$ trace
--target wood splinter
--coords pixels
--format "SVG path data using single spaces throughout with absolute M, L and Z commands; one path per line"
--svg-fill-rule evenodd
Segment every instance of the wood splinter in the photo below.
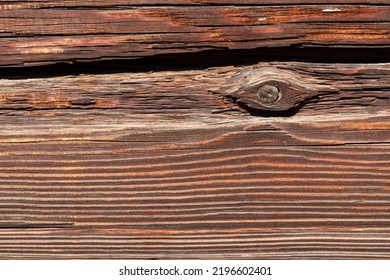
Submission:
M 317 79 L 307 77 L 303 77 L 293 72 L 280 69 L 273 67 L 265 67 L 257 69 L 247 69 L 233 76 L 221 90 L 226 97 L 232 97 L 237 99 L 237 102 L 243 104 L 249 108 L 256 109 L 274 111 L 284 111 L 295 107 L 307 99 L 321 94 L 334 92 L 338 89 L 324 83 Z

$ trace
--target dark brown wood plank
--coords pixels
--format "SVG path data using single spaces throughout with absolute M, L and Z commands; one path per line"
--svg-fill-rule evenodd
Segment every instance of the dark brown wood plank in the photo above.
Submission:
M 68 1 L 0 1 L 0 66 L 20 66 L 121 58 L 134 58 L 169 53 L 164 59 L 179 60 L 171 54 L 213 50 L 241 49 L 240 56 L 248 49 L 278 46 L 322 47 L 354 47 L 360 52 L 366 46 L 372 54 L 363 59 L 331 61 L 312 59 L 325 53 L 310 51 L 309 62 L 257 62 L 265 59 L 257 58 L 249 63 L 219 63 L 187 68 L 176 61 L 174 67 L 159 66 L 152 69 L 125 67 L 120 74 L 117 70 L 79 71 L 46 74 L 39 73 L 43 68 L 18 69 L 2 68 L 0 75 L 0 259 L 183 258 L 230 258 L 235 259 L 274 258 L 390 258 L 390 65 L 385 51 L 390 45 L 390 8 L 388 0 L 347 0 L 325 1 L 299 0 L 292 4 L 283 0 L 221 0 L 161 0 Z M 280 99 L 290 101 L 267 109 L 286 109 L 299 106 L 291 112 L 266 113 L 244 98 L 254 84 L 265 77 L 271 81 L 283 77 L 296 91 L 283 92 Z M 383 54 L 370 62 L 375 56 L 376 47 Z
M 2 92 L 0 96 L 0 109 L 29 110 L 74 109 L 128 109 L 132 112 L 148 114 L 149 113 L 193 112 L 197 113 L 202 112 L 215 113 L 237 109 L 234 102 L 222 97 L 227 91 L 226 87 L 240 88 L 242 77 L 255 73 L 261 73 L 254 78 L 258 78 L 265 76 L 270 79 L 293 75 L 295 81 L 288 80 L 303 89 L 316 89 L 313 93 L 317 98 L 297 100 L 305 103 L 298 113 L 302 115 L 309 115 L 331 113 L 356 113 L 381 111 L 390 107 L 390 63 L 359 64 L 355 63 L 345 64 L 290 62 L 262 62 L 249 66 L 226 66 L 195 70 L 162 70 L 151 72 L 70 75 L 46 78 L 27 78 L 22 75 L 18 76 L 6 77 L 0 80 Z
M 206 258 L 371 258 L 389 258 L 390 210 L 390 128 L 389 112 L 354 116 L 337 114 L 316 117 L 264 118 L 236 115 L 227 116 L 204 114 L 136 115 L 120 110 L 69 110 L 49 111 L 11 111 L 1 116 L 0 163 L 0 258 Z
M 15 3 L 10 4 L 11 1 L 3 0 L 0 1 L 0 5 L 3 9 L 10 8 L 37 8 L 76 7 L 80 8 L 93 7 L 102 7 L 106 8 L 119 6 L 120 7 L 132 5 L 141 6 L 145 6 L 160 5 L 164 6 L 177 5 L 187 5 L 191 6 L 206 5 L 272 5 L 311 4 L 326 4 L 330 6 L 337 4 L 362 4 L 366 5 L 385 4 L 389 4 L 388 0 L 308 0 L 296 0 L 292 1 L 284 0 L 211 0 L 153 0 L 149 1 L 143 0 L 114 0 L 109 2 L 102 0 L 68 0 L 48 1 L 36 0 L 18 1 Z
M 193 52 L 216 49 L 251 49 L 261 47 L 289 46 L 293 45 L 310 46 L 348 46 L 389 47 L 390 39 L 390 6 L 334 5 L 245 6 L 196 6 L 122 7 L 115 9 L 84 9 L 72 8 L 44 9 L 24 8 L 22 4 L 5 6 L 0 15 L 0 66 L 18 66 L 40 64 L 47 64 L 63 61 L 75 61 L 121 58 L 132 58 L 159 54 Z
M 199 230 L 181 228 L 145 229 L 141 228 L 135 229 L 122 228 L 100 229 L 25 229 L 21 230 L 9 229 L 0 230 L 0 241 L 4 246 L 1 250 L 1 259 L 33 259 L 37 258 L 46 259 L 129 259 L 231 259 L 388 259 L 390 232 L 385 229 L 372 229 L 368 226 L 353 230 L 344 230 L 343 225 L 332 230 L 320 229 L 281 229 L 268 231 L 261 226 L 255 226 L 241 229 L 228 228 L 222 229 L 213 227 Z M 236 248 L 232 254 L 230 248 Z

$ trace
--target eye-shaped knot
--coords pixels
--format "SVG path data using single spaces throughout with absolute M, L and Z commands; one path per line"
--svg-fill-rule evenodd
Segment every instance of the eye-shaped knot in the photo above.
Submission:
M 220 89 L 226 97 L 234 97 L 238 103 L 250 108 L 271 111 L 284 111 L 295 107 L 310 97 L 316 96 L 325 92 L 328 93 L 334 90 L 331 86 L 324 86 L 321 81 L 311 78 L 304 77 L 291 71 L 283 70 L 273 67 L 260 67 L 242 71 L 229 79 L 226 86 Z

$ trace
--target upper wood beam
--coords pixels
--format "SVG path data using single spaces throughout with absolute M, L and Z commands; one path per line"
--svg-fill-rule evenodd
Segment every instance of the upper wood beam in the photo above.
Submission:
M 296 45 L 307 46 L 323 46 L 338 47 L 343 46 L 390 47 L 390 5 L 324 5 L 250 6 L 245 5 L 215 6 L 158 6 L 138 7 L 145 1 L 115 1 L 102 9 L 98 1 L 24 1 L 11 5 L 1 1 L 0 6 L 0 66 L 17 66 L 51 64 L 50 63 L 122 58 L 132 58 L 160 54 L 192 52 L 214 49 L 251 49 L 261 47 L 276 47 Z M 171 1 L 175 4 L 185 2 L 194 4 L 194 1 Z M 213 3 L 214 1 L 196 1 L 196 3 Z M 88 8 L 91 3 L 96 2 L 97 6 Z M 255 3 L 247 0 L 244 4 Z M 155 1 L 147 4 L 159 4 Z M 304 3 L 311 1 L 298 1 Z
M 10 1 L 0 1 L 0 8 L 42 8 L 65 7 L 79 7 L 83 8 L 90 7 L 105 7 L 126 6 L 130 5 L 145 6 L 159 5 L 160 6 L 186 5 L 190 6 L 209 5 L 284 5 L 315 4 L 326 4 L 330 5 L 339 4 L 363 4 L 367 5 L 378 4 L 390 4 L 388 0 L 296 0 L 292 1 L 286 0 L 147 0 L 113 0 L 108 2 L 104 0 L 59 0 L 55 1 L 39 0 L 28 0 L 24 1 L 18 1 L 14 4 Z

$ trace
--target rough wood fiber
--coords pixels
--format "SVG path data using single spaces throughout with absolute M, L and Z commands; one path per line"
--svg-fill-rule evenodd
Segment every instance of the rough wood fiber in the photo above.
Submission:
M 233 108 L 234 101 L 226 100 L 223 95 L 234 90 L 239 90 L 247 77 L 252 74 L 256 80 L 264 76 L 268 79 L 283 78 L 285 73 L 292 74 L 296 79 L 296 86 L 313 90 L 311 96 L 316 99 L 297 98 L 297 103 L 307 103 L 300 109 L 302 114 L 321 114 L 329 112 L 379 111 L 390 107 L 390 63 L 372 64 L 340 64 L 281 62 L 257 63 L 250 66 L 229 66 L 195 70 L 142 72 L 133 73 L 93 74 L 74 75 L 48 78 L 5 78 L 0 80 L 0 85 L 2 92 L 0 99 L 0 109 L 22 109 L 37 110 L 81 108 L 90 109 L 128 109 L 134 112 L 147 114 L 157 112 L 162 113 L 194 111 L 195 115 L 198 111 L 209 112 Z
M 389 233 L 379 229 L 373 229 L 368 226 L 355 231 L 351 230 L 340 230 L 343 226 L 333 229 L 320 231 L 307 228 L 303 231 L 291 229 L 267 231 L 255 226 L 244 229 L 219 229 L 215 227 L 195 230 L 182 227 L 178 229 L 134 229 L 118 228 L 110 230 L 92 229 L 81 229 L 77 230 L 52 228 L 48 229 L 27 229 L 23 231 L 11 229 L 2 231 L 0 239 L 6 252 L 3 256 L 10 258 L 21 255 L 25 258 L 73 258 L 77 256 L 81 258 L 94 258 L 115 259 L 132 257 L 146 259 L 194 258 L 205 259 L 234 259 L 238 258 L 251 259 L 277 259 L 281 258 L 304 259 L 328 258 L 333 259 L 381 259 L 388 258 L 389 244 Z M 232 247 L 236 248 L 235 253 L 228 253 Z M 344 206 L 340 204 L 340 212 Z M 28 244 L 24 241 L 28 240 Z
M 390 8 L 388 0 L 346 0 L 326 1 L 300 0 L 293 3 L 283 0 L 176 0 L 168 1 L 114 0 L 32 1 L 0 1 L 0 108 L 0 259 L 135 258 L 271 258 L 275 259 L 298 258 L 390 258 L 390 66 L 389 61 Z M 257 76 L 293 80 L 294 95 L 288 98 L 295 109 L 285 112 L 269 113 L 245 107 L 242 91 L 249 91 Z M 59 65 L 34 68 L 8 67 L 61 62 L 76 62 L 65 71 Z M 76 61 L 134 58 L 148 56 L 154 67 L 143 65 L 149 59 L 86 63 Z M 282 45 L 304 47 L 300 52 Z M 173 55 L 191 52 L 198 55 Z
M 12 111 L 1 116 L 0 161 L 0 258 L 303 258 L 390 258 L 390 244 L 390 156 L 389 152 L 390 126 L 389 112 L 358 116 L 338 115 L 306 119 L 299 117 L 263 119 L 239 115 L 226 116 L 205 114 L 161 115 L 134 115 L 122 110 L 58 111 Z
M 23 76 L 20 69 L 1 78 L 0 125 L 0 259 L 60 258 L 313 258 L 390 258 L 390 201 L 389 197 L 390 175 L 389 63 L 355 64 L 340 64 L 293 62 L 264 62 L 248 66 L 225 66 L 194 70 L 163 70 L 151 72 L 87 74 L 41 77 L 37 73 Z M 302 83 L 315 80 L 338 91 L 306 103 L 295 116 L 266 118 L 228 109 L 220 91 L 234 75 L 261 67 L 272 67 L 300 75 Z
M 292 4 L 290 1 L 284 0 L 168 0 L 153 0 L 149 1 L 141 0 L 113 0 L 108 3 L 104 0 L 63 0 L 53 1 L 49 0 L 47 1 L 37 0 L 17 1 L 17 3 L 13 3 L 8 0 L 1 0 L 0 4 L 3 9 L 12 8 L 55 8 L 59 7 L 63 8 L 70 7 L 82 8 L 93 7 L 107 8 L 114 7 L 125 7 L 130 5 L 135 6 L 150 6 L 157 5 L 161 6 L 174 5 L 188 5 L 192 6 L 207 5 L 270 5 L 275 4 L 279 5 L 283 4 L 288 5 Z M 293 4 L 349 4 L 363 4 L 367 5 L 374 4 L 389 4 L 387 0 L 308 0 L 295 0 Z
M 70 62 L 75 61 L 117 58 L 132 58 L 160 54 L 190 52 L 214 49 L 251 49 L 260 47 L 289 46 L 293 45 L 310 46 L 331 46 L 336 47 L 345 46 L 390 47 L 390 5 L 275 5 L 271 6 L 257 5 L 221 5 L 211 6 L 205 5 L 197 6 L 204 1 L 183 1 L 189 5 L 176 6 L 172 5 L 148 6 L 131 6 L 137 2 L 121 1 L 110 4 L 94 1 L 22 1 L 13 5 L 6 2 L 0 6 L 0 66 L 17 66 L 52 63 L 62 61 Z M 353 1 L 338 1 L 338 3 L 348 3 Z M 184 4 L 180 1 L 172 3 Z

